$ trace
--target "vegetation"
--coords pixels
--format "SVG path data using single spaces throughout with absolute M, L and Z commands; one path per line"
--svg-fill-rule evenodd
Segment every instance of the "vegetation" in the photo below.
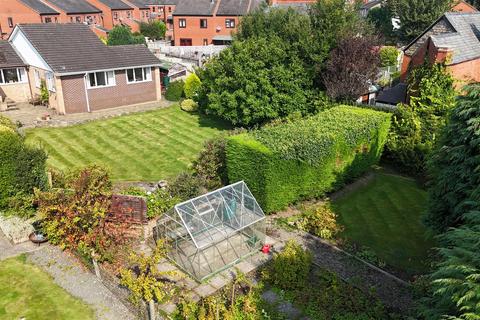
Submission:
M 123 25 L 117 25 L 109 32 L 107 40 L 107 45 L 112 46 L 118 45 L 141 44 L 146 44 L 145 37 L 142 35 L 134 35 L 131 31 L 130 27 Z
M 16 127 L 11 121 L 4 117 L 0 116 L 0 150 L 3 150 L 0 154 L 0 209 L 4 209 L 8 208 L 11 197 L 17 197 L 21 194 L 26 196 L 33 193 L 33 188 L 45 188 L 47 184 L 46 169 L 46 164 L 47 154 L 41 149 L 26 145 L 23 137 L 16 131 Z
M 380 58 L 381 66 L 384 67 L 396 66 L 398 63 L 399 50 L 396 47 L 392 46 L 385 46 L 380 49 L 379 55 L 380 53 Z
M 202 182 L 199 177 L 186 172 L 182 172 L 177 176 L 169 183 L 168 187 L 168 191 L 170 194 L 172 196 L 183 201 L 196 197 L 202 193 Z
M 98 164 L 108 168 L 114 180 L 143 181 L 156 181 L 174 176 L 187 169 L 190 163 L 202 148 L 204 141 L 218 135 L 221 130 L 228 128 L 224 123 L 201 115 L 182 112 L 178 106 L 173 106 L 169 108 L 108 119 L 95 121 L 80 125 L 61 128 L 40 128 L 27 131 L 27 143 L 44 146 L 49 155 L 48 164 L 53 167 L 64 170 L 82 167 L 92 164 Z
M 185 84 L 183 80 L 178 80 L 170 83 L 167 88 L 165 95 L 165 98 L 170 101 L 180 101 L 183 96 L 184 92 L 184 86 Z
M 116 253 L 127 241 L 127 231 L 129 226 L 116 223 L 109 220 L 108 215 L 111 202 L 112 185 L 107 172 L 100 167 L 92 166 L 73 173 L 67 181 L 67 189 L 57 189 L 36 193 L 38 205 L 38 216 L 41 221 L 41 226 L 51 243 L 59 246 L 64 249 L 75 250 L 84 257 L 89 258 L 93 257 L 99 261 L 113 261 Z
M 157 40 L 164 39 L 167 28 L 164 22 L 159 20 L 152 20 L 148 22 L 140 22 L 140 33 L 145 37 L 147 37 L 151 40 Z
M 36 319 L 41 320 L 60 319 L 83 320 L 94 319 L 94 313 L 87 305 L 70 295 L 57 285 L 53 281 L 49 276 L 37 267 L 26 262 L 26 256 L 22 255 L 6 260 L 0 262 L 0 290 L 2 293 L 0 296 L 0 319 Z
M 204 183 L 207 189 L 212 190 L 228 184 L 225 149 L 226 145 L 226 138 L 222 136 L 218 137 L 218 138 L 207 140 L 204 145 L 204 149 L 199 154 L 197 158 L 193 163 L 193 169 L 195 173 Z
M 193 112 L 197 111 L 198 107 L 198 103 L 191 99 L 186 99 L 182 101 L 180 106 L 183 111 L 189 112 Z
M 47 88 L 45 80 L 43 80 L 41 81 L 40 90 L 40 101 L 42 104 L 43 105 L 48 105 L 49 103 L 49 98 L 50 96 L 48 88 Z
M 441 131 L 447 121 L 447 115 L 454 105 L 456 93 L 453 87 L 453 78 L 443 64 L 435 64 L 431 65 L 427 63 L 413 70 L 408 80 L 408 91 L 410 95 L 409 105 L 399 105 L 393 116 L 392 126 L 386 146 L 385 158 L 399 168 L 414 175 L 424 176 L 426 168 L 426 161 L 438 140 Z
M 372 181 L 346 194 L 333 202 L 334 212 L 339 216 L 338 223 L 344 226 L 344 230 L 339 236 L 356 245 L 359 248 L 352 248 L 364 258 L 371 260 L 368 256 L 373 256 L 367 251 L 373 251 L 377 257 L 373 260 L 385 261 L 388 265 L 409 275 L 422 274 L 429 270 L 428 252 L 434 246 L 434 242 L 426 237 L 426 229 L 421 222 L 423 213 L 427 206 L 427 194 L 424 190 L 420 189 L 414 180 L 382 172 L 376 172 Z
M 359 36 L 354 34 L 345 37 L 338 40 L 338 46 L 331 51 L 329 58 L 325 66 L 325 70 L 323 74 L 323 82 L 326 88 L 326 92 L 328 96 L 336 100 L 345 101 L 356 101 L 360 96 L 369 92 L 370 81 L 377 76 L 380 62 L 378 49 L 373 49 L 379 45 L 379 39 L 374 36 Z
M 142 300 L 146 302 L 157 301 L 155 302 L 163 303 L 172 297 L 175 292 L 175 287 L 173 283 L 166 278 L 175 274 L 175 271 L 160 271 L 157 266 L 162 259 L 166 258 L 168 248 L 163 240 L 159 240 L 155 249 L 151 255 L 146 255 L 143 253 L 136 253 L 132 252 L 130 258 L 130 266 L 120 271 L 121 284 L 130 290 L 131 295 L 131 299 L 134 303 L 138 303 Z
M 477 122 L 480 117 L 480 109 L 478 109 L 480 85 L 473 85 L 466 88 L 466 96 L 459 97 L 457 105 L 453 110 L 448 124 L 440 141 L 439 146 L 435 151 L 429 164 L 431 183 L 429 190 L 429 208 L 426 223 L 435 231 L 440 233 L 445 232 L 448 228 L 458 226 L 463 223 L 462 215 L 474 209 L 477 204 L 468 200 L 472 199 L 472 194 L 478 187 L 478 181 L 480 175 L 478 171 L 480 146 L 477 139 L 479 135 Z
M 405 44 L 408 43 L 425 31 L 431 24 L 451 8 L 452 4 L 452 0 L 392 0 L 394 9 L 393 14 L 397 15 L 400 21 L 400 27 L 399 34 L 400 38 Z
M 184 88 L 184 94 L 187 99 L 193 99 L 197 97 L 198 96 L 198 92 L 200 88 L 201 84 L 200 78 L 194 73 L 192 73 L 186 78 Z
M 162 189 L 158 189 L 153 192 L 147 192 L 141 188 L 130 187 L 126 189 L 122 190 L 122 194 L 126 195 L 139 196 L 144 197 L 146 201 L 147 205 L 147 218 L 154 218 L 160 216 L 171 208 L 176 204 L 180 202 L 179 198 L 171 196 L 167 190 Z
M 367 19 L 381 35 L 387 44 L 396 44 L 397 35 L 394 29 L 392 22 L 392 17 L 393 17 L 390 6 L 389 7 L 388 2 L 381 5 L 381 7 L 373 8 L 368 12 Z
M 341 186 L 344 182 L 360 175 L 378 161 L 382 151 L 390 125 L 390 115 L 381 112 L 344 106 L 339 106 L 309 118 L 281 125 L 263 128 L 250 134 L 242 134 L 228 138 L 226 154 L 229 181 L 245 180 L 265 212 L 270 212 L 282 209 L 287 205 L 303 198 L 318 197 Z

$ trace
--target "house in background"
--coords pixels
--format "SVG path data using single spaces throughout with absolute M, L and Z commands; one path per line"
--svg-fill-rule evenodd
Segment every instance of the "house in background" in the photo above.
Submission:
M 148 22 L 150 18 L 150 8 L 148 4 L 149 0 L 121 0 L 131 6 L 133 9 L 133 19 L 136 23 L 136 27 L 135 28 L 131 30 L 135 32 L 139 30 L 139 23 L 142 22 Z
M 86 0 L 45 0 L 46 3 L 60 13 L 59 22 L 64 23 L 85 23 L 91 25 L 101 25 L 101 10 L 87 2 Z
M 419 36 L 410 43 L 404 50 L 404 54 L 401 71 L 401 79 L 406 80 L 411 69 L 416 66 L 421 65 L 424 61 L 445 63 L 448 69 L 457 81 L 457 85 L 460 86 L 464 83 L 469 82 L 480 82 L 480 12 L 450 12 L 445 14 L 441 17 Z
M 59 22 L 60 13 L 39 0 L 0 0 L 0 39 L 7 39 L 17 23 L 44 23 Z
M 157 101 L 161 99 L 161 88 L 159 68 L 160 62 L 144 45 L 106 46 L 85 24 L 18 24 L 9 38 L 11 45 L 28 67 L 27 74 L 30 81 L 30 89 L 33 97 L 40 95 L 40 87 L 44 81 L 49 92 L 49 105 L 61 114 L 87 112 L 126 105 Z
M 165 37 L 166 41 L 173 41 L 174 30 L 173 17 L 173 13 L 179 0 L 148 0 L 147 5 L 150 9 L 150 17 L 153 19 L 160 20 L 164 22 L 167 29 Z
M 200 46 L 204 45 L 217 44 L 221 45 L 230 43 L 232 39 L 232 33 L 236 30 L 240 18 L 258 7 L 262 1 L 258 0 L 180 0 L 176 7 L 173 15 L 174 29 L 174 44 L 182 46 Z
M 101 24 L 105 29 L 110 30 L 117 25 L 126 25 L 134 29 L 138 29 L 137 24 L 133 19 L 133 14 L 134 8 L 124 2 L 120 0 L 86 0 L 91 4 L 101 10 Z
M 0 40 L 0 111 L 7 108 L 7 102 L 27 102 L 31 97 L 26 65 L 22 59 L 17 53 L 8 41 Z

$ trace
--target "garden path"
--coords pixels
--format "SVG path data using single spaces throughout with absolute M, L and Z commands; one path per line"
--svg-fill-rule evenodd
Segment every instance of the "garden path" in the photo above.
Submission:
M 41 250 L 29 253 L 27 256 L 28 261 L 38 266 L 52 276 L 54 282 L 60 286 L 72 295 L 83 300 L 83 301 L 91 306 L 95 313 L 97 319 L 106 320 L 127 320 L 136 318 L 120 301 L 117 297 L 108 290 L 96 276 L 84 268 L 77 260 L 55 246 L 46 245 L 41 247 Z
M 378 298 L 389 308 L 397 312 L 406 313 L 413 307 L 413 299 L 410 285 L 406 282 L 364 261 L 357 258 L 326 241 L 302 231 L 287 231 L 276 226 L 274 220 L 276 215 L 269 215 L 268 220 L 270 226 L 271 237 L 280 242 L 275 246 L 274 250 L 279 251 L 284 243 L 292 238 L 304 247 L 312 252 L 315 264 L 319 267 L 334 273 L 344 280 L 358 288 L 367 294 L 372 294 Z
M 30 242 L 27 242 L 14 245 L 8 240 L 0 229 L 0 261 L 25 253 L 34 251 L 42 249 Z

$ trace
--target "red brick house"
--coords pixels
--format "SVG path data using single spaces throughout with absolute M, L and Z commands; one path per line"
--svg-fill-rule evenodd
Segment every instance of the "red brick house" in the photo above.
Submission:
M 138 31 L 138 27 L 140 22 L 148 22 L 150 18 L 150 14 L 151 14 L 150 8 L 147 3 L 151 0 L 121 0 L 133 8 L 133 20 L 138 23 L 136 23 L 136 25 L 132 31 Z
M 54 9 L 60 13 L 59 20 L 58 22 L 63 23 L 85 23 L 91 25 L 101 25 L 101 10 L 87 2 L 86 0 L 44 0 L 44 2 Z
M 18 24 L 9 38 L 11 45 L 20 56 L 27 66 L 27 72 L 32 96 L 38 96 L 43 81 L 50 94 L 49 106 L 61 114 L 88 112 L 126 105 L 157 101 L 161 99 L 161 88 L 159 68 L 160 61 L 143 45 L 107 46 L 84 24 Z
M 150 18 L 160 20 L 164 22 L 167 28 L 165 37 L 167 41 L 173 41 L 174 31 L 173 17 L 173 13 L 179 0 L 147 0 L 147 5 L 150 9 Z
M 101 25 L 108 30 L 111 30 L 114 26 L 119 25 L 125 25 L 129 26 L 133 29 L 136 29 L 136 24 L 133 20 L 133 14 L 134 8 L 124 2 L 120 0 L 86 0 L 91 4 L 101 10 Z
M 414 67 L 421 64 L 425 61 L 436 62 L 445 62 L 449 70 L 460 85 L 465 82 L 480 82 L 480 12 L 450 12 L 445 14 L 436 21 L 426 30 L 409 44 L 405 48 L 401 71 L 401 76 L 402 80 L 406 79 L 410 70 Z
M 184 46 L 197 46 L 215 44 L 226 44 L 230 42 L 232 33 L 236 30 L 240 18 L 260 5 L 262 0 L 180 0 L 176 6 L 175 12 L 173 13 L 174 33 L 174 44 Z
M 39 0 L 0 0 L 0 39 L 7 39 L 17 23 L 42 23 L 59 22 L 60 14 L 59 12 Z

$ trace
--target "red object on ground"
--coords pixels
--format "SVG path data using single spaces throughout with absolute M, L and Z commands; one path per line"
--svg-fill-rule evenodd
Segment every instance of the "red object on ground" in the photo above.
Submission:
M 266 254 L 270 253 L 271 247 L 272 246 L 268 244 L 264 244 L 261 250 L 261 251 Z

